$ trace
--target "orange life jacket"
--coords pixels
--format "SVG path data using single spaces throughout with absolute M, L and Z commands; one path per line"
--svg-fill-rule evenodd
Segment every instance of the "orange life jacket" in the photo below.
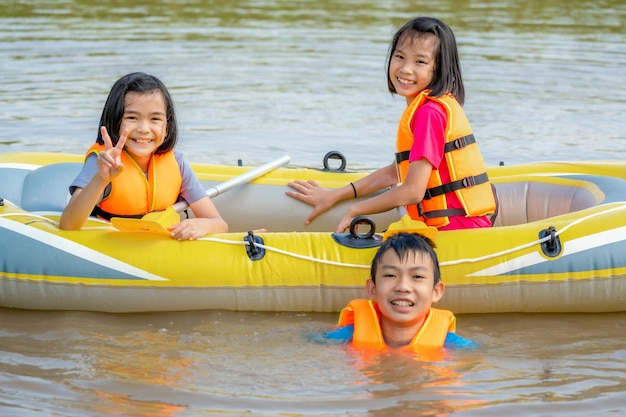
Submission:
M 482 216 L 494 213 L 496 204 L 492 189 L 487 175 L 484 161 L 466 116 L 461 106 L 455 98 L 449 94 L 436 98 L 428 95 L 429 90 L 425 90 L 418 95 L 405 110 L 399 123 L 396 146 L 396 161 L 398 169 L 399 182 L 405 182 L 409 167 L 409 153 L 414 140 L 411 124 L 415 113 L 427 100 L 432 100 L 442 105 L 447 114 L 447 123 L 445 133 L 444 159 L 450 173 L 450 183 L 443 184 L 437 167 L 431 171 L 425 195 L 420 204 L 407 206 L 407 210 L 412 219 L 424 221 L 428 226 L 443 227 L 449 224 L 449 216 L 461 215 L 472 216 Z M 455 192 L 463 208 L 448 208 L 445 194 Z
M 173 151 L 162 154 L 152 154 L 147 177 L 131 156 L 125 150 L 120 156 L 125 169 L 111 181 L 111 191 L 98 205 L 95 213 L 105 218 L 109 219 L 116 216 L 137 217 L 153 211 L 161 211 L 176 203 L 179 196 L 182 184 L 182 176 Z M 104 145 L 96 143 L 87 150 L 86 158 L 92 153 L 97 154 L 105 149 Z
M 338 323 L 339 326 L 354 325 L 354 330 L 352 342 L 356 348 L 374 348 L 383 349 L 387 348 L 380 325 L 380 312 L 377 304 L 371 300 L 359 299 L 351 301 L 341 312 Z M 454 332 L 456 328 L 456 319 L 451 311 L 431 308 L 429 313 L 422 327 L 406 348 L 416 351 L 427 349 L 438 349 L 443 347 L 448 332 Z

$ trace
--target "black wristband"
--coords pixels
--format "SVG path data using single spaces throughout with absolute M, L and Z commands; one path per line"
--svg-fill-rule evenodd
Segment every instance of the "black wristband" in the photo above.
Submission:
M 350 184 L 352 187 L 354 193 L 354 197 L 356 200 L 357 196 L 357 192 L 355 187 L 353 183 L 351 181 Z

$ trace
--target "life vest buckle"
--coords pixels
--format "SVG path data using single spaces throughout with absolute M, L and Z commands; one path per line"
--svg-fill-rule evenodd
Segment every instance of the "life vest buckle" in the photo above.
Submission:
M 472 187 L 476 185 L 475 177 L 473 176 L 469 176 L 471 177 L 465 177 L 461 182 L 464 188 L 468 188 Z
M 472 144 L 476 143 L 475 136 L 472 134 L 465 136 L 461 137 L 451 140 L 444 145 L 444 153 L 452 152 L 452 151 L 461 149 L 466 147 Z
M 466 145 L 467 147 L 466 141 L 466 137 L 462 137 L 455 140 L 454 141 L 454 145 L 456 149 L 460 149 L 465 147 Z

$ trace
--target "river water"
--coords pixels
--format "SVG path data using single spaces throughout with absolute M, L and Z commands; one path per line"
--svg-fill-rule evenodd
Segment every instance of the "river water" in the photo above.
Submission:
M 626 5 L 623 0 L 525 1 L 405 1 L 167 0 L 155 1 L 3 0 L 0 9 L 0 152 L 44 151 L 82 153 L 94 139 L 102 107 L 111 84 L 125 72 L 144 71 L 158 76 L 171 89 L 182 132 L 179 148 L 194 162 L 259 164 L 288 153 L 293 165 L 320 167 L 323 155 L 333 149 L 346 154 L 349 169 L 368 170 L 388 163 L 392 157 L 396 124 L 405 103 L 386 92 L 385 55 L 394 29 L 417 14 L 439 17 L 453 28 L 459 44 L 467 95 L 465 108 L 488 165 L 550 160 L 623 159 L 626 152 L 625 116 L 626 110 Z M 0 309 L 0 416 L 279 416 L 614 416 L 626 413 L 626 314 L 498 315 L 459 316 L 459 333 L 480 343 L 478 350 L 449 352 L 441 363 L 407 355 L 362 356 L 341 345 L 318 344 L 308 336 L 332 328 L 337 315 L 301 313 L 241 313 L 217 311 L 120 315 L 79 312 L 43 312 Z

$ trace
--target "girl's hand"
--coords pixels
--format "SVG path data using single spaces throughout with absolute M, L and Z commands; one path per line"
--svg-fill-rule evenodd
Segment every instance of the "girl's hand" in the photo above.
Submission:
M 216 217 L 212 218 L 191 218 L 182 220 L 180 223 L 170 226 L 166 229 L 169 231 L 172 238 L 180 241 L 185 240 L 196 240 L 212 233 L 226 233 L 228 230 L 228 226 L 221 217 Z M 258 229 L 253 232 L 265 232 L 267 229 Z
M 307 219 L 306 218 L 305 224 L 309 224 L 317 217 L 332 208 L 336 203 L 333 192 L 321 186 L 316 182 L 312 180 L 306 181 L 296 180 L 298 181 L 289 182 L 287 185 L 297 191 L 287 191 L 286 194 L 291 197 L 315 207 Z
M 123 171 L 124 166 L 121 160 L 121 155 L 129 133 L 127 129 L 122 132 L 122 134 L 115 147 L 112 145 L 112 141 L 105 126 L 101 126 L 101 131 L 102 137 L 106 148 L 98 154 L 97 161 L 99 174 L 104 180 L 108 182 L 113 178 L 119 175 Z
M 349 210 L 343 217 L 339 223 L 336 230 L 337 233 L 343 233 L 347 231 L 350 228 L 351 222 L 357 217 L 351 214 Z
M 210 233 L 226 233 L 228 230 L 228 225 L 222 218 L 209 197 L 205 196 L 199 200 L 189 205 L 195 217 L 182 220 L 180 223 L 168 227 L 172 238 L 179 240 L 196 240 Z
M 211 225 L 207 218 L 192 218 L 190 219 L 186 219 L 177 224 L 168 227 L 168 229 L 172 238 L 180 241 L 185 240 L 196 240 L 211 232 Z

